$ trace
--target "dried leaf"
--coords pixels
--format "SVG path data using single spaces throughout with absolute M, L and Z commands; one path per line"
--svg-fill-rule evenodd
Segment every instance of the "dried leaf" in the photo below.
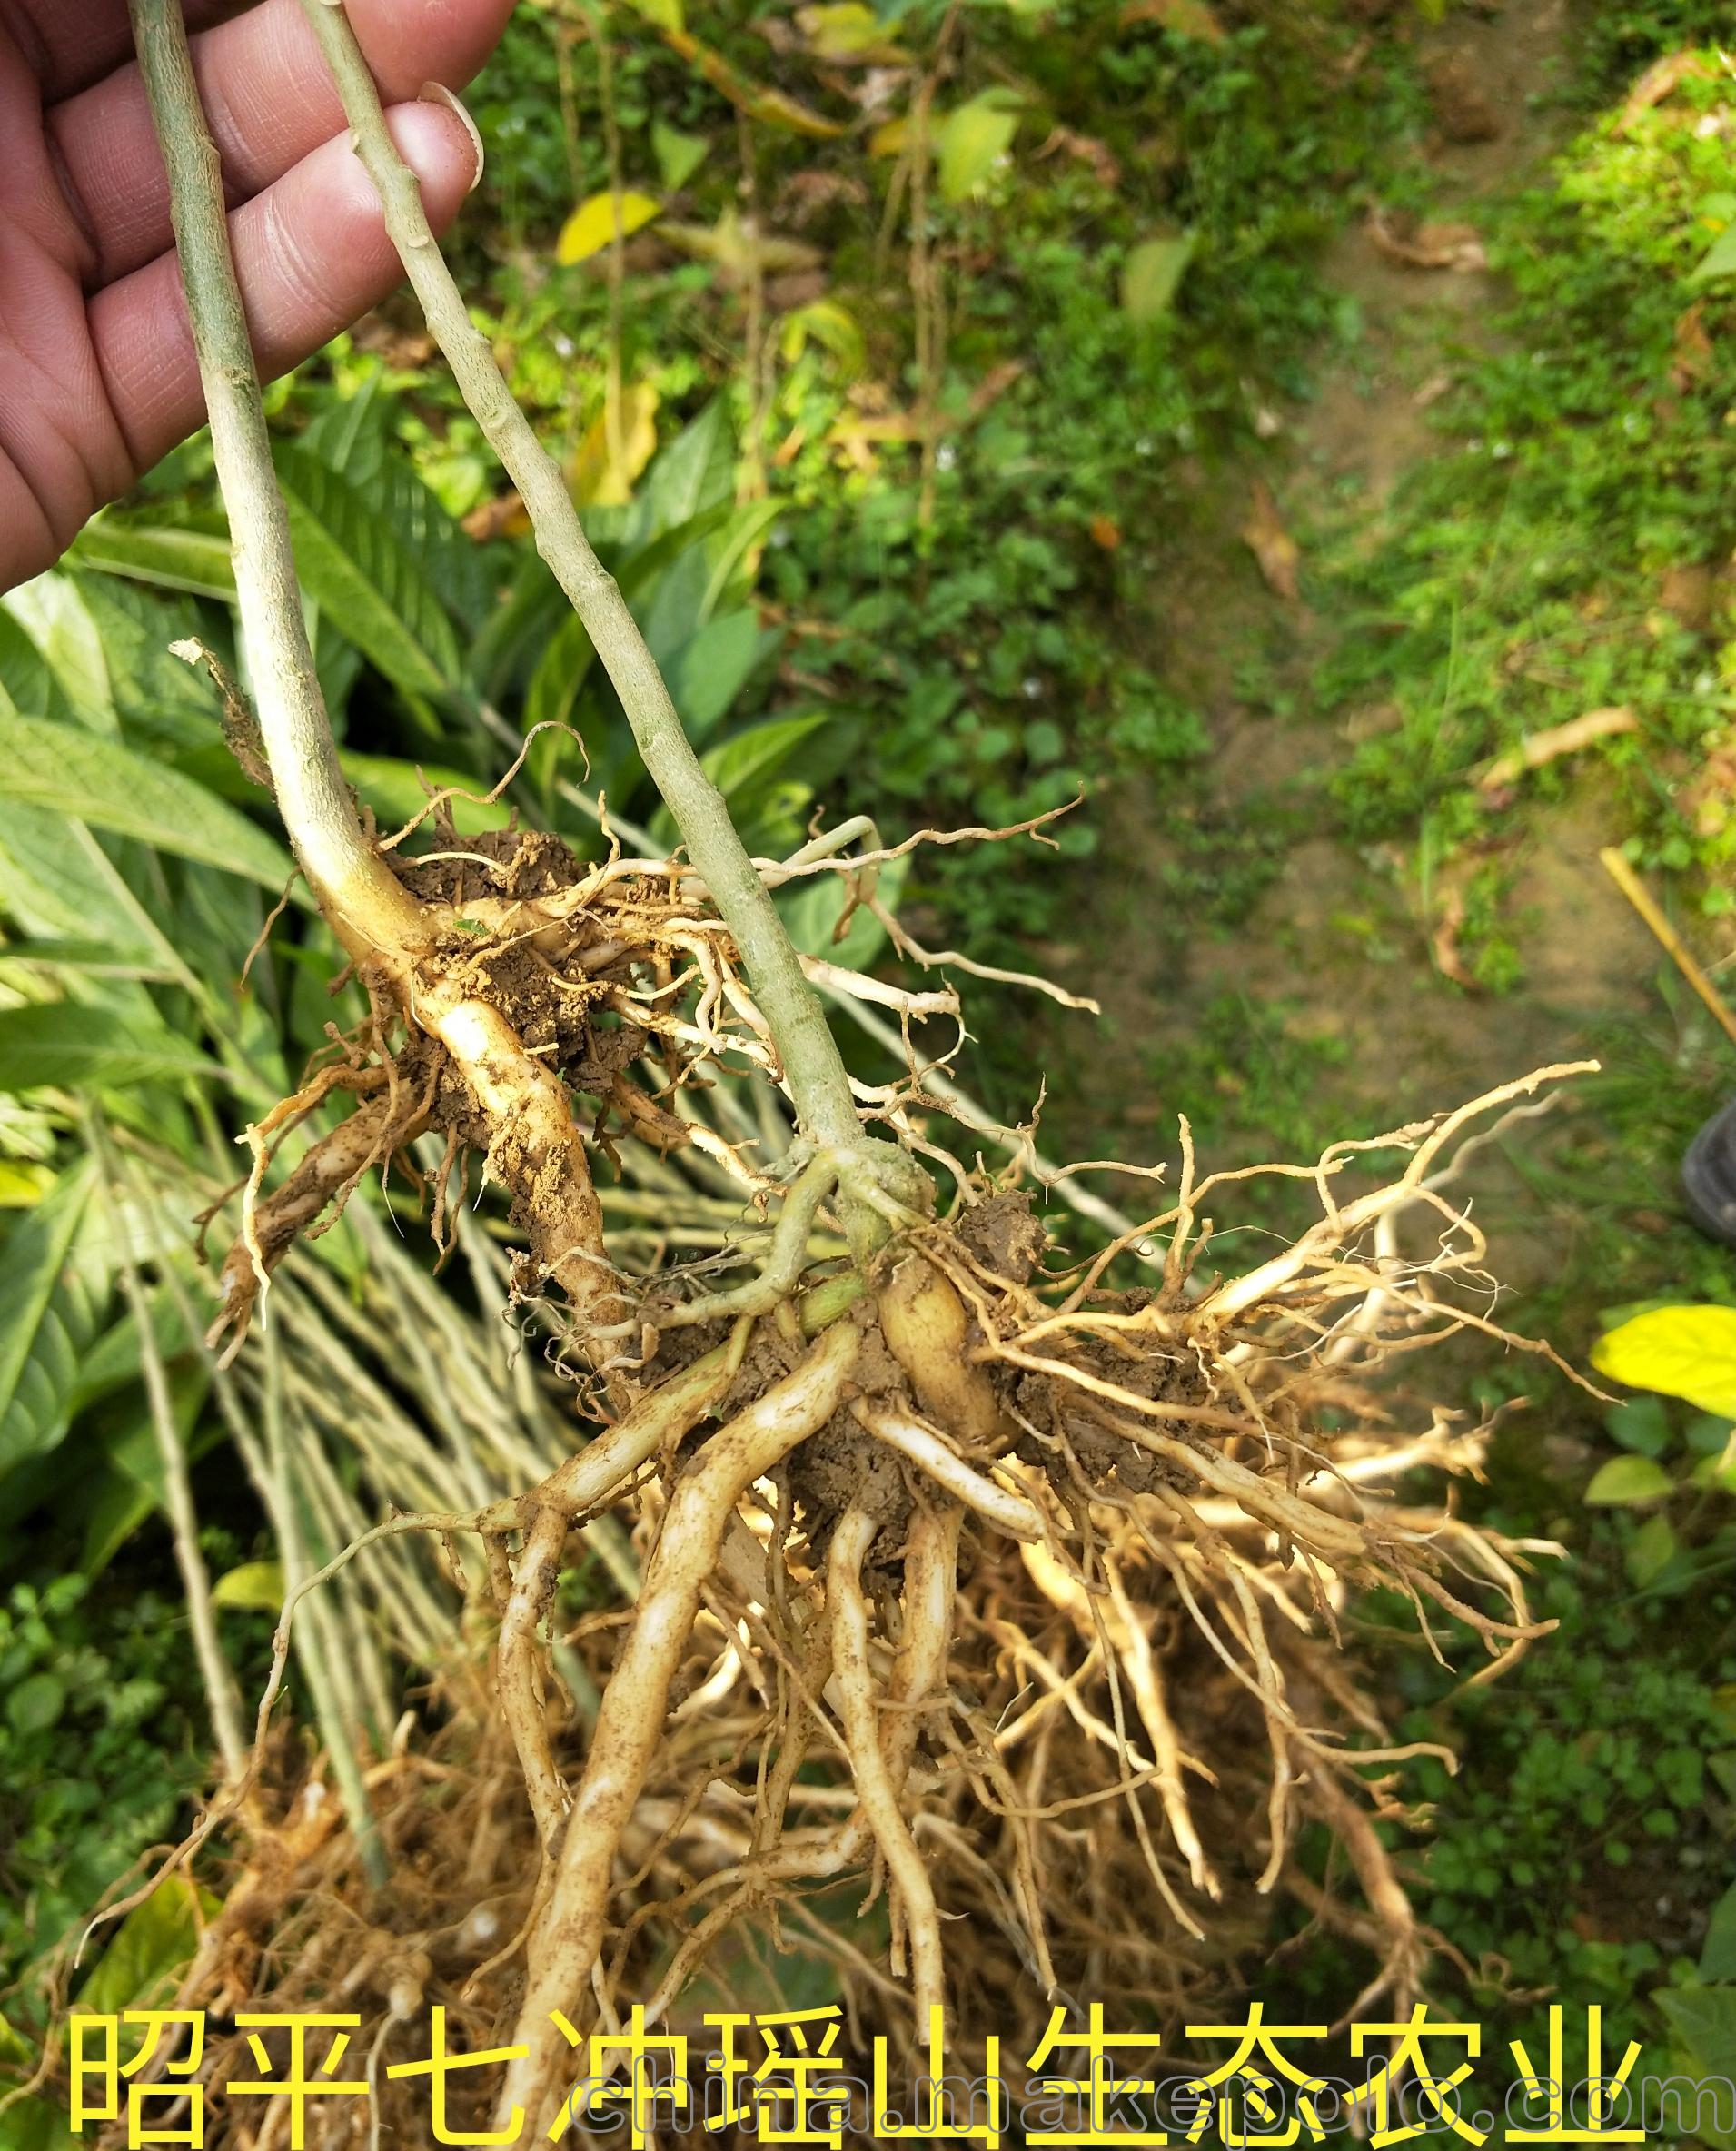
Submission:
M 1373 243 L 1383 255 L 1404 266 L 1425 270 L 1472 273 L 1487 269 L 1487 255 L 1479 233 L 1473 226 L 1462 223 L 1411 223 L 1389 218 L 1377 209 L 1371 211 L 1366 226 Z
M 713 227 L 667 221 L 660 228 L 661 238 L 695 257 L 712 261 L 728 282 L 738 284 L 749 283 L 756 271 L 764 277 L 818 267 L 825 258 L 820 250 L 804 242 L 757 231 L 731 207 L 725 209 Z
M 1487 795 L 1513 784 L 1522 775 L 1607 737 L 1632 732 L 1638 729 L 1638 718 L 1630 707 L 1619 706 L 1594 709 L 1574 719 L 1529 736 L 1519 748 L 1500 757 L 1487 766 L 1477 778 L 1478 789 Z
M 1614 131 L 1619 134 L 1626 132 L 1643 113 L 1666 100 L 1685 79 L 1711 76 L 1715 70 L 1696 50 L 1685 49 L 1665 55 L 1648 67 L 1633 85 Z
M 1274 497 L 1263 480 L 1254 481 L 1250 515 L 1239 534 L 1253 552 L 1267 587 L 1286 602 L 1299 601 L 1298 572 L 1300 559 L 1299 549 L 1284 527 Z
M 1466 917 L 1466 903 L 1463 889 L 1456 887 L 1447 892 L 1439 920 L 1430 940 L 1431 956 L 1439 973 L 1468 991 L 1479 991 L 1479 983 L 1464 964 L 1458 941 Z
M 695 66 L 711 85 L 751 119 L 813 139 L 837 139 L 848 132 L 846 125 L 828 120 L 779 90 L 756 82 L 735 67 L 725 56 L 690 34 L 679 23 L 660 24 L 664 42 L 681 57 Z M 650 12 L 642 4 L 640 11 Z
M 1105 551 L 1117 550 L 1123 542 L 1121 528 L 1115 519 L 1104 512 L 1092 515 L 1087 527 L 1093 543 Z
M 1714 362 L 1713 343 L 1702 322 L 1706 302 L 1701 300 L 1690 306 L 1675 322 L 1673 332 L 1673 359 L 1670 374 L 1672 385 L 1682 393 L 1708 377 Z

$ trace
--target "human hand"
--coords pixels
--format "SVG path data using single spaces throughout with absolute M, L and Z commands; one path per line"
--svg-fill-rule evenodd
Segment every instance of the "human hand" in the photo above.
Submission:
M 126 0 L 0 0 L 0 590 L 49 567 L 95 509 L 116 497 L 204 420 L 203 401 L 172 243 L 167 187 L 131 45 Z M 402 273 L 368 177 L 350 147 L 341 105 L 298 0 L 184 0 L 202 92 L 223 166 L 233 250 L 262 372 L 271 377 L 299 362 L 391 291 Z M 421 180 L 432 223 L 442 231 L 475 178 L 475 149 L 460 117 L 439 104 L 414 101 L 425 83 L 461 87 L 499 41 L 514 0 L 348 0 L 349 13 L 387 101 L 394 141 Z

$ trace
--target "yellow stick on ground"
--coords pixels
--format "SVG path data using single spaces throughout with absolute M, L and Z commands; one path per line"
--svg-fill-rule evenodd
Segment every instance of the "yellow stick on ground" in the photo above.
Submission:
M 1619 848 L 1604 848 L 1598 853 L 1602 865 L 1735 1046 L 1736 1017 L 1712 981 L 1681 943 L 1669 921 Z

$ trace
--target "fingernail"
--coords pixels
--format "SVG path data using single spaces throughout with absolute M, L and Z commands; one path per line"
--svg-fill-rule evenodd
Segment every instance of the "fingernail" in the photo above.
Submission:
M 437 103 L 446 107 L 460 119 L 471 138 L 475 153 L 476 168 L 469 191 L 473 193 L 481 184 L 484 173 L 486 155 L 484 142 L 478 126 L 466 106 L 450 88 L 438 81 L 429 81 L 422 84 L 418 94 L 420 101 Z

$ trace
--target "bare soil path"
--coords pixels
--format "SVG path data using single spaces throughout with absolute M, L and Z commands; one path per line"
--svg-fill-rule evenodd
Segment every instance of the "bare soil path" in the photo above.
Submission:
M 1268 590 L 1241 535 L 1256 477 L 1269 486 L 1285 525 L 1303 532 L 1354 503 L 1361 543 L 1378 544 L 1394 493 L 1436 443 L 1429 410 L 1469 355 L 1493 343 L 1503 292 L 1490 272 L 1409 268 L 1383 251 L 1360 213 L 1323 261 L 1322 274 L 1354 308 L 1360 331 L 1310 405 L 1282 411 L 1265 465 L 1205 476 L 1176 562 L 1154 581 L 1143 632 L 1206 718 L 1213 744 L 1209 765 L 1192 773 L 1184 840 L 1159 834 L 1156 792 L 1137 787 L 1095 804 L 1104 848 L 1069 955 L 1098 952 L 1087 967 L 1106 1011 L 1102 1027 L 1075 1017 L 1055 1034 L 1066 1095 L 1126 1102 L 1129 1156 L 1167 1149 L 1199 1056 L 1175 1051 L 1236 1003 L 1294 1042 L 1311 1068 L 1314 1111 L 1336 1115 L 1344 1134 L 1440 1109 L 1541 1063 L 1581 1056 L 1594 1028 L 1652 1008 L 1658 952 L 1596 863 L 1614 825 L 1592 790 L 1529 828 L 1514 864 L 1525 982 L 1513 995 L 1473 994 L 1441 973 L 1434 947 L 1445 898 L 1395 852 L 1356 850 L 1334 835 L 1325 786 L 1354 744 L 1387 721 L 1379 700 L 1328 721 L 1308 708 L 1308 682 L 1343 624 L 1312 603 L 1305 551 L 1296 604 Z M 1543 171 L 1563 125 L 1549 90 L 1569 51 L 1569 0 L 1510 0 L 1453 15 L 1423 50 L 1440 131 L 1429 145 L 1433 222 L 1476 224 L 1480 204 Z M 1233 877 L 1264 842 L 1269 885 L 1233 926 L 1200 925 L 1188 877 Z M 1247 1156 L 1283 1155 L 1285 1126 L 1254 1096 L 1233 1141 Z M 1258 1090 L 1230 1049 L 1215 1076 L 1220 1088 Z

